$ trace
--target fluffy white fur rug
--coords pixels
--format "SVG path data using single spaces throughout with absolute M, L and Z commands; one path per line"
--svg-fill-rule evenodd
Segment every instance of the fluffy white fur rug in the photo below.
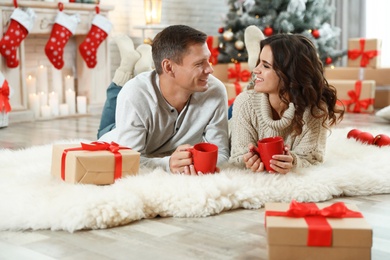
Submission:
M 83 229 L 99 229 L 121 225 L 145 218 L 152 218 L 156 216 L 191 217 L 205 217 L 236 208 L 254 209 L 263 207 L 265 202 L 288 202 L 292 200 L 317 202 L 329 200 L 334 197 L 390 193 L 390 146 L 381 148 L 362 144 L 345 137 L 349 129 L 334 129 L 328 140 L 326 162 L 319 166 L 308 168 L 296 173 L 291 173 L 284 175 L 264 173 L 256 174 L 233 168 L 225 168 L 218 174 L 198 176 L 189 176 L 168 174 L 159 169 L 151 171 L 142 168 L 140 175 L 120 180 L 110 186 L 80 185 L 67 184 L 50 176 L 51 158 L 51 145 L 33 147 L 23 150 L 0 150 L 0 230 L 47 229 L 73 231 Z M 378 130 L 371 130 L 374 135 L 379 134 Z

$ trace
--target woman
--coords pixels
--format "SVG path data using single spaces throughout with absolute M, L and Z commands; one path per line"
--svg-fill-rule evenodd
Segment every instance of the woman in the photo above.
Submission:
M 302 35 L 278 34 L 261 41 L 260 46 L 260 56 L 256 66 L 253 71 L 254 89 L 242 93 L 235 99 L 231 127 L 231 151 L 230 162 L 236 165 L 243 166 L 255 172 L 264 171 L 264 166 L 258 154 L 253 151 L 258 140 L 266 137 L 277 136 L 282 136 L 286 146 L 284 155 L 275 155 L 270 161 L 273 171 L 279 173 L 286 173 L 297 168 L 305 167 L 323 162 L 327 137 L 330 126 L 334 125 L 343 118 L 344 110 L 336 107 L 337 96 L 335 88 L 329 85 L 323 74 L 323 66 L 318 57 L 316 49 L 312 42 Z

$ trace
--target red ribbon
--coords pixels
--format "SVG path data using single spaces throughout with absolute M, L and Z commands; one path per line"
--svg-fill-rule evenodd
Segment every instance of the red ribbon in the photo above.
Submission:
M 206 41 L 208 48 L 211 53 L 211 55 L 209 59 L 209 62 L 214 65 L 218 63 L 218 58 L 219 52 L 218 48 L 213 48 L 213 44 L 214 38 L 212 36 L 208 36 Z
M 248 82 L 251 76 L 251 75 L 250 71 L 246 70 L 242 70 L 241 72 L 241 64 L 239 63 L 235 63 L 235 68 L 229 68 L 228 71 L 228 78 L 231 79 L 236 79 L 236 82 L 240 81 L 247 82 Z
M 90 151 L 102 151 L 106 150 L 111 152 L 114 154 L 115 158 L 115 163 L 114 178 L 115 180 L 122 177 L 122 156 L 120 152 L 119 154 L 119 150 L 124 149 L 131 149 L 131 148 L 119 146 L 117 143 L 113 142 L 109 143 L 105 142 L 93 142 L 89 144 L 83 143 L 81 143 L 81 147 L 72 148 L 64 149 L 61 160 L 61 177 L 64 181 L 65 179 L 65 172 L 66 156 L 69 151 L 83 151 L 81 150 Z
M 239 82 L 236 81 L 234 84 L 235 86 L 235 91 L 237 97 L 242 91 L 242 88 Z M 234 103 L 235 97 L 228 100 L 228 106 L 230 106 Z
M 369 106 L 369 105 L 374 104 L 374 100 L 373 98 L 369 98 L 361 100 L 359 100 L 360 98 L 362 86 L 362 81 L 358 80 L 360 81 L 356 81 L 355 85 L 355 89 L 353 90 L 348 91 L 347 93 L 350 98 L 350 100 L 341 100 L 342 104 L 343 104 L 347 107 L 347 111 L 350 112 L 356 113 L 360 113 L 362 108 L 366 110 Z M 355 104 L 355 105 L 352 111 L 351 106 L 352 105 Z M 341 105 L 339 101 L 338 103 L 340 105 Z
M 352 59 L 353 60 L 357 59 L 360 56 L 362 56 L 360 64 L 361 67 L 365 67 L 369 64 L 369 60 L 379 55 L 379 51 L 378 50 L 364 51 L 365 45 L 365 39 L 361 38 L 360 41 L 360 49 L 356 49 L 348 51 L 348 58 Z
M 10 92 L 8 81 L 4 79 L 3 85 L 1 86 L 0 91 L 0 111 L 2 111 L 4 109 L 6 113 L 10 112 L 11 111 L 11 107 L 9 102 L 9 98 Z
M 362 214 L 359 212 L 353 211 L 347 208 L 343 202 L 339 202 L 335 203 L 330 206 L 320 209 L 318 207 L 315 203 L 299 203 L 293 200 L 290 205 L 289 209 L 285 212 L 275 211 L 266 211 L 265 216 L 281 216 L 299 218 L 303 217 L 308 225 L 308 231 L 307 246 L 326 246 L 328 247 L 332 245 L 332 228 L 326 219 L 327 218 L 363 218 Z

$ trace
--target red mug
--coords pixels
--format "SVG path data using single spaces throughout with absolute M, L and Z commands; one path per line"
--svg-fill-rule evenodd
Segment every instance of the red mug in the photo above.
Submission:
M 216 170 L 217 161 L 218 157 L 218 146 L 210 143 L 199 143 L 194 145 L 192 149 L 189 149 L 192 155 L 193 163 L 196 172 L 209 173 L 214 173 Z
M 271 161 L 273 155 L 282 154 L 284 154 L 284 142 L 282 137 L 278 136 L 274 137 L 270 137 L 259 140 L 257 144 L 257 148 L 256 150 L 258 153 L 265 167 L 266 171 L 273 171 L 273 170 L 270 166 L 270 159 Z

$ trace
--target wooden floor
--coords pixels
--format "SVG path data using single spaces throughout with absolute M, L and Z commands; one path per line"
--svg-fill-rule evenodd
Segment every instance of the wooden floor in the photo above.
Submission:
M 5 231 L 0 231 L 0 259 L 92 259 L 96 260 L 103 259 L 267 259 L 266 234 L 264 228 L 264 209 L 257 210 L 238 210 L 226 212 L 216 216 L 201 218 L 159 218 L 143 220 L 121 227 L 103 230 L 89 230 L 72 233 L 48 230 L 15 232 Z M 0 147 L 4 148 L 17 149 L 37 145 L 47 144 L 60 139 L 74 139 L 85 138 L 89 140 L 95 140 L 99 120 L 98 116 L 80 117 L 12 124 L 5 128 L 0 129 Z M 373 228 L 374 233 L 373 238 L 372 259 L 379 260 L 390 259 L 390 195 L 340 198 L 333 200 L 356 204 Z M 390 123 L 371 115 L 355 115 L 349 114 L 339 127 L 380 127 L 390 130 Z

